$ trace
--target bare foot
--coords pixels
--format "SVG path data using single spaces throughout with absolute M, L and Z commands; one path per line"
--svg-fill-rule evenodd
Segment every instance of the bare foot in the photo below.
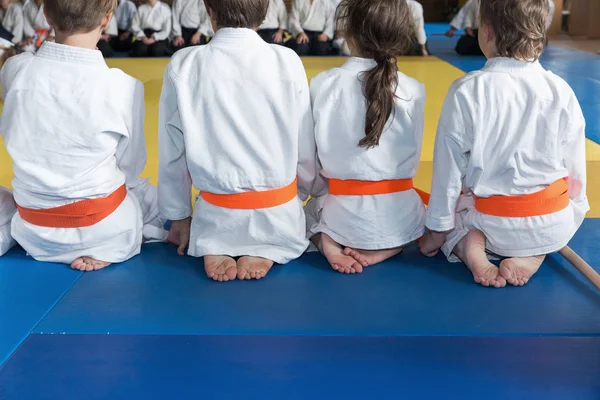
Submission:
M 252 257 L 246 256 L 240 258 L 237 263 L 237 275 L 238 279 L 243 280 L 247 280 L 254 279 L 259 280 L 265 277 L 270 270 L 274 263 L 273 261 L 264 258 L 256 257 Z
M 498 268 L 488 260 L 485 250 L 486 240 L 484 234 L 478 230 L 471 230 L 466 237 L 461 240 L 454 249 L 455 254 L 464 262 L 472 273 L 475 281 L 483 286 L 500 288 L 506 286 L 506 280 L 501 276 Z
M 93 259 L 89 257 L 80 257 L 71 263 L 71 268 L 77 270 L 85 272 L 96 271 L 108 267 L 111 263 L 101 261 Z
M 233 258 L 226 256 L 205 256 L 204 259 L 205 269 L 207 276 L 215 281 L 222 282 L 226 282 L 231 280 L 235 280 L 237 273 L 237 268 L 235 260 Z
M 545 254 L 541 256 L 538 256 L 522 258 L 511 258 L 503 260 L 500 264 L 500 275 L 510 284 L 514 286 L 524 286 L 538 270 L 545 258 Z
M 351 256 L 344 254 L 344 251 L 341 245 L 336 242 L 325 233 L 321 233 L 320 240 L 316 240 L 316 244 L 320 251 L 326 258 L 331 265 L 333 269 L 341 273 L 351 274 L 363 272 L 363 265 Z
M 343 254 L 350 256 L 360 263 L 364 267 L 377 264 L 382 262 L 401 253 L 403 249 L 400 247 L 392 249 L 380 250 L 375 251 L 365 250 L 361 250 L 353 249 L 348 247 L 343 250 Z

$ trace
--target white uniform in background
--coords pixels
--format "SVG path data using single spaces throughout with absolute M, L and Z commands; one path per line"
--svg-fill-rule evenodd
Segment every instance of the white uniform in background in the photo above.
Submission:
M 259 30 L 268 29 L 277 29 L 288 30 L 288 14 L 287 9 L 283 0 L 270 0 L 267 15 L 265 20 L 261 26 L 260 26 Z
M 172 11 L 172 37 L 181 36 L 182 34 L 182 27 L 191 28 L 198 28 L 198 32 L 207 37 L 212 37 L 214 34 L 210 17 L 206 8 L 203 0 L 174 0 Z
M 479 29 L 480 19 L 480 0 L 470 0 L 464 7 L 469 7 L 466 13 L 464 24 L 464 28 L 470 28 L 474 30 Z M 477 40 L 477 37 L 474 39 Z
M 465 28 L 465 20 L 470 9 L 471 9 L 471 5 L 473 1 L 474 0 L 468 0 L 463 7 L 461 7 L 458 13 L 453 19 L 450 24 L 453 28 L 457 30 L 461 30 Z
M 0 186 L 0 256 L 3 255 L 16 244 L 11 235 L 11 231 L 10 227 L 12 218 L 16 212 L 16 208 L 11 191 Z
M 417 38 L 419 45 L 424 46 L 427 42 L 427 37 L 425 29 L 424 14 L 423 8 L 421 4 L 414 0 L 408 0 L 407 2 L 409 7 L 412 18 L 415 25 Z
M 114 212 L 97 224 L 83 228 L 49 228 L 36 226 L 24 221 L 17 212 L 12 221 L 12 237 L 36 260 L 69 264 L 82 255 L 106 262 L 121 262 L 139 254 L 143 237 L 150 240 L 164 240 L 166 236 L 158 211 L 156 189 L 145 180 L 139 177 L 146 163 L 146 153 L 144 131 L 144 85 L 119 70 L 108 68 L 100 52 L 47 42 L 35 54 L 25 53 L 8 60 L 0 75 L 4 108 L 0 121 L 0 131 L 13 162 L 15 176 L 13 180 L 15 202 L 26 209 L 49 209 L 89 199 L 106 197 L 123 185 L 127 184 L 128 196 Z M 45 110 L 33 114 L 30 110 Z
M 198 190 L 216 194 L 231 194 L 252 191 L 262 191 L 286 187 L 298 178 L 298 198 L 277 207 L 252 210 L 230 209 L 214 206 L 198 196 L 192 223 L 189 251 L 190 256 L 219 255 L 264 257 L 282 265 L 300 256 L 308 246 L 305 231 L 305 217 L 301 199 L 307 199 L 315 179 L 315 148 L 309 89 L 305 71 L 299 57 L 286 47 L 268 45 L 253 30 L 224 28 L 219 30 L 208 45 L 181 50 L 175 54 L 166 70 L 159 112 L 159 207 L 165 217 L 172 220 L 182 220 L 192 215 L 191 193 L 192 183 Z
M 39 8 L 38 8 L 34 0 L 30 0 L 24 4 L 23 8 L 24 26 L 24 36 L 36 38 L 36 30 L 50 30 L 50 36 L 54 36 L 54 32 L 50 26 L 45 16 L 44 11 L 44 6 L 43 2 Z
M 21 3 L 11 3 L 8 8 L 6 12 L 0 10 L 0 18 L 2 25 L 6 30 L 10 31 L 13 35 L 12 43 L 20 43 L 23 39 L 24 22 L 23 11 L 23 7 Z
M 109 23 L 109 24 L 104 32 L 104 33 L 109 35 L 112 36 L 118 36 L 118 27 L 116 19 L 113 17 Z
M 555 12 L 555 2 L 554 4 L 553 0 L 548 0 L 549 12 L 549 16 L 546 28 L 548 30 L 552 24 Z
M 132 27 L 132 23 L 136 13 L 137 9 L 135 5 L 132 1 L 128 0 L 119 0 L 118 6 L 115 10 L 114 14 L 114 18 L 117 23 L 118 29 L 122 31 L 130 31 Z
M 134 17 L 132 25 L 132 30 L 134 34 L 138 39 L 146 36 L 144 30 L 150 29 L 156 32 L 152 35 L 156 41 L 166 40 L 170 37 L 172 29 L 172 16 L 170 7 L 165 3 L 159 0 L 153 7 L 148 4 L 143 4 L 139 6 L 136 14 Z
M 424 125 L 425 88 L 421 83 L 399 72 L 395 112 L 382 135 L 379 146 L 369 149 L 357 145 L 365 136 L 366 105 L 361 80 L 362 73 L 376 67 L 375 61 L 369 59 L 351 58 L 342 66 L 320 74 L 311 81 L 311 95 L 320 169 L 307 210 L 309 236 L 324 232 L 341 245 L 367 250 L 374 250 L 395 248 L 416 240 L 424 234 L 425 208 L 418 194 L 412 190 L 390 194 L 362 196 L 337 196 L 328 194 L 328 179 L 376 181 L 414 178 L 418 167 L 421 153 Z
M 443 232 L 452 230 L 442 250 L 451 261 L 459 261 L 451 253 L 458 242 L 472 229 L 478 229 L 486 235 L 488 251 L 504 257 L 525 257 L 548 254 L 559 250 L 569 242 L 583 221 L 589 208 L 586 190 L 585 122 L 579 103 L 571 88 L 561 78 L 546 70 L 537 62 L 529 63 L 507 58 L 494 58 L 489 60 L 483 70 L 471 73 L 455 82 L 448 93 L 439 122 L 435 148 L 433 184 L 426 225 L 430 230 Z M 570 206 L 559 212 L 542 216 L 522 218 L 510 218 L 485 215 L 475 210 L 473 194 L 485 198 L 497 195 L 522 195 L 534 193 L 565 177 L 569 178 Z
M 313 0 L 312 5 L 310 0 L 293 0 L 289 21 L 291 33 L 295 37 L 306 30 L 325 33 L 330 40 L 334 38 L 335 30 L 335 9 L 331 0 Z

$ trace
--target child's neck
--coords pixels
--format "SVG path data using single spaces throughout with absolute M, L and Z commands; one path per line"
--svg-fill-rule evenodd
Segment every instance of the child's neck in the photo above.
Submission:
M 152 7 L 153 7 L 160 1 L 158 0 L 148 0 L 148 4 Z
M 6 12 L 9 6 L 9 5 L 4 6 L 3 4 L 0 4 L 0 9 L 5 12 Z
M 43 1 L 44 0 L 35 0 L 35 4 L 36 4 L 38 8 L 42 5 Z
M 61 44 L 81 48 L 93 50 L 97 50 L 97 44 L 99 39 L 99 35 L 94 32 L 78 34 L 66 34 L 62 32 L 56 31 L 55 42 Z

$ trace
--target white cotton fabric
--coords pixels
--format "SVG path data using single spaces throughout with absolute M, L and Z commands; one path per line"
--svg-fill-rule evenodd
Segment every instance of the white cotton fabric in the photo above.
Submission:
M 427 42 L 427 37 L 425 29 L 425 25 L 424 16 L 423 6 L 418 2 L 414 0 L 406 0 L 409 7 L 412 19 L 415 25 L 418 43 L 421 45 L 425 45 Z
M 135 4 L 129 0 L 119 0 L 118 6 L 115 10 L 114 14 L 114 18 L 117 23 L 118 29 L 122 31 L 131 31 L 132 27 L 133 20 L 137 11 Z
M 4 108 L 0 123 L 0 131 L 13 162 L 15 176 L 12 183 L 16 203 L 25 208 L 36 209 L 54 208 L 86 199 L 106 197 L 125 183 L 128 189 L 128 196 L 113 214 L 93 226 L 67 229 L 38 227 L 23 221 L 17 213 L 12 220 L 12 236 L 35 260 L 62 263 L 70 263 L 79 257 L 86 256 L 109 262 L 121 262 L 139 254 L 143 236 L 151 240 L 162 240 L 166 238 L 162 220 L 158 215 L 156 188 L 139 177 L 146 163 L 146 153 L 144 133 L 144 91 L 142 83 L 116 69 L 109 69 L 98 51 L 45 42 L 36 54 L 27 53 L 8 59 L 0 75 Z M 30 110 L 45 110 L 33 114 Z
M 11 220 L 16 211 L 16 206 L 11 191 L 3 187 L 0 187 L 0 256 L 4 255 L 9 250 L 16 244 L 11 235 Z
M 277 29 L 288 30 L 288 13 L 287 9 L 283 0 L 269 0 L 269 6 L 266 18 L 262 25 L 260 26 L 259 30 L 268 29 Z
M 450 24 L 451 26 L 457 30 L 461 30 L 465 28 L 465 22 L 467 15 L 470 11 L 473 0 L 468 0 L 463 7 L 461 7 L 459 11 L 455 17 L 453 19 Z
M 143 4 L 139 6 L 132 23 L 132 30 L 137 39 L 145 37 L 144 30 L 149 29 L 155 31 L 153 38 L 157 41 L 167 40 L 171 34 L 172 28 L 172 15 L 170 7 L 165 3 L 159 0 L 153 7 L 148 4 Z
M 54 32 L 48 22 L 45 16 L 44 11 L 44 4 L 42 3 L 39 9 L 34 1 L 29 1 L 24 4 L 23 8 L 24 28 L 24 37 L 36 37 L 36 30 L 40 29 L 47 30 L 51 30 L 50 36 L 54 36 Z
M 315 148 L 309 89 L 304 68 L 298 56 L 291 49 L 265 43 L 256 32 L 246 29 L 223 28 L 219 30 L 208 45 L 189 48 L 176 53 L 166 70 L 159 111 L 159 207 L 164 216 L 172 220 L 182 220 L 192 215 L 191 193 L 192 185 L 199 190 L 217 194 L 227 194 L 283 188 L 298 179 L 299 198 L 277 207 L 253 210 L 227 209 L 211 205 L 198 196 L 193 217 L 189 252 L 190 256 L 219 255 L 264 257 L 282 265 L 300 256 L 308 246 L 305 231 L 305 217 L 301 202 L 310 194 L 315 177 Z
M 12 42 L 16 44 L 23 40 L 24 22 L 23 11 L 23 7 L 21 3 L 11 3 L 8 7 L 6 12 L 0 10 L 0 19 L 2 26 L 13 34 Z
M 198 31 L 205 36 L 213 36 L 214 34 L 210 17 L 204 3 L 204 0 L 176 0 L 173 2 L 172 15 L 172 36 L 174 37 L 182 35 L 182 27 L 190 29 L 198 29 Z
M 381 137 L 379 146 L 369 149 L 357 145 L 365 135 L 366 100 L 363 94 L 362 74 L 376 66 L 375 61 L 369 59 L 351 58 L 343 66 L 320 74 L 311 81 L 311 95 L 315 125 L 315 134 L 320 164 L 319 177 L 312 191 L 313 198 L 307 209 L 310 235 L 325 233 L 344 246 L 368 250 L 388 249 L 402 246 L 421 237 L 424 232 L 425 208 L 418 194 L 413 190 L 390 194 L 370 196 L 335 196 L 327 193 L 328 179 L 376 181 L 414 178 L 418 167 L 421 153 L 424 126 L 425 88 L 421 83 L 399 72 L 396 104 L 394 113 Z
M 585 122 L 579 103 L 571 88 L 561 78 L 546 70 L 537 62 L 530 63 L 507 58 L 489 59 L 483 70 L 470 73 L 453 84 L 447 96 L 439 123 L 435 147 L 433 184 L 427 216 L 427 228 L 441 232 L 451 231 L 443 250 L 451 261 L 459 261 L 451 253 L 458 241 L 472 229 L 478 229 L 486 235 L 488 251 L 504 257 L 525 257 L 548 254 L 559 250 L 569 242 L 582 223 L 589 208 L 586 190 Z M 497 195 L 514 196 L 536 193 L 562 178 L 568 178 L 571 202 L 569 208 L 549 215 L 524 218 L 509 218 L 484 215 L 475 210 L 473 195 L 484 198 Z
M 330 40 L 334 38 L 335 24 L 335 7 L 331 0 L 313 0 L 311 5 L 311 0 L 294 0 L 292 4 L 292 8 L 290 12 L 289 21 L 291 33 L 296 37 L 305 30 L 325 33 Z
M 546 27 L 547 31 L 549 29 L 553 21 L 554 16 L 555 12 L 555 2 L 554 4 L 553 0 L 548 0 L 549 11 L 549 15 Z
M 118 27 L 117 23 L 116 18 L 112 17 L 109 23 L 109 24 L 105 30 L 104 33 L 109 35 L 112 36 L 118 36 Z

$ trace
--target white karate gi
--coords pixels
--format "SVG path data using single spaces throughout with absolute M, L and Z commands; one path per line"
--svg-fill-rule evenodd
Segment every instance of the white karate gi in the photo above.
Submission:
M 288 30 L 288 14 L 287 9 L 283 0 L 270 0 L 267 15 L 265 20 L 261 26 L 260 26 L 259 30 L 270 29 L 275 29 Z
M 464 22 L 464 28 L 470 28 L 474 30 L 479 29 L 480 19 L 480 0 L 470 0 L 465 6 L 465 7 L 469 6 L 468 10 L 467 10 Z M 477 36 L 475 39 L 477 40 Z
M 457 30 L 461 30 L 465 28 L 465 21 L 468 13 L 471 9 L 471 5 L 473 2 L 473 0 L 468 0 L 463 7 L 459 10 L 458 14 L 454 17 L 450 24 L 450 26 Z
M 290 12 L 289 22 L 291 31 L 294 37 L 296 37 L 305 30 L 325 33 L 330 40 L 334 38 L 335 30 L 335 9 L 331 0 L 313 0 L 312 5 L 309 0 L 294 0 L 292 4 L 292 8 Z
M 415 25 L 418 43 L 423 46 L 427 43 L 427 36 L 425 30 L 424 13 L 422 5 L 418 2 L 414 0 L 408 0 L 407 2 L 409 7 L 412 18 Z
M 0 256 L 3 255 L 16 244 L 11 235 L 11 231 L 10 227 L 12 218 L 16 211 L 16 206 L 11 191 L 0 186 Z
M 309 196 L 315 177 L 315 148 L 309 89 L 304 67 L 297 55 L 285 47 L 267 44 L 254 31 L 247 29 L 221 28 L 208 45 L 181 50 L 175 54 L 166 70 L 159 111 L 159 207 L 165 217 L 172 220 L 182 220 L 192 215 L 191 194 L 192 183 L 199 190 L 217 194 L 228 194 L 275 189 L 287 186 L 297 178 L 299 197 L 281 206 L 252 210 L 230 209 L 215 206 L 198 197 L 192 223 L 189 255 L 196 257 L 207 255 L 251 256 L 264 257 L 282 265 L 300 256 L 308 246 L 305 231 L 305 217 L 301 200 Z
M 118 29 L 122 31 L 131 31 L 133 19 L 137 11 L 135 4 L 129 0 L 119 0 L 119 3 L 114 13 L 114 17 L 117 22 Z
M 432 193 L 427 215 L 427 227 L 434 231 L 446 232 L 452 230 L 442 250 L 451 261 L 458 261 L 451 253 L 456 244 L 472 229 L 478 229 L 486 235 L 488 251 L 504 257 L 526 257 L 551 253 L 559 250 L 569 242 L 583 221 L 588 208 L 586 189 L 585 121 L 579 104 L 571 88 L 561 78 L 546 70 L 537 62 L 529 63 L 507 58 L 495 58 L 488 61 L 483 70 L 471 73 L 455 82 L 448 93 L 439 123 L 435 149 Z M 559 212 L 542 216 L 519 218 L 498 217 L 481 214 L 474 207 L 474 195 L 484 198 L 497 195 L 524 195 L 540 191 L 556 181 L 568 177 L 570 190 L 570 206 Z
M 172 18 L 171 9 L 166 3 L 159 1 L 152 7 L 148 4 L 143 4 L 139 6 L 136 14 L 134 17 L 132 25 L 132 30 L 137 39 L 145 37 L 144 30 L 149 29 L 155 31 L 153 35 L 154 39 L 157 41 L 167 40 L 171 34 Z
M 351 58 L 342 66 L 320 74 L 311 81 L 311 95 L 320 169 L 307 210 L 309 236 L 319 233 L 325 233 L 344 246 L 368 250 L 395 248 L 416 240 L 424 234 L 425 208 L 418 194 L 413 190 L 389 194 L 366 196 L 337 196 L 328 194 L 328 179 L 377 181 L 414 178 L 418 167 L 421 153 L 424 123 L 425 90 L 424 85 L 398 71 L 399 84 L 396 93 L 395 112 L 382 135 L 379 146 L 369 149 L 357 145 L 365 135 L 366 104 L 360 74 L 375 67 L 375 61 L 369 59 Z
M 23 8 L 24 26 L 23 24 L 24 34 L 25 37 L 36 37 L 36 30 L 40 29 L 47 30 L 51 30 L 50 37 L 55 35 L 45 16 L 44 11 L 44 6 L 43 2 L 39 8 L 38 8 L 34 0 L 30 0 L 24 4 Z
M 13 180 L 15 202 L 24 208 L 37 209 L 54 208 L 86 199 L 106 197 L 124 184 L 128 187 L 128 195 L 121 205 L 109 216 L 95 225 L 83 228 L 47 228 L 26 223 L 17 212 L 12 221 L 12 236 L 31 256 L 40 261 L 70 263 L 80 256 L 87 256 L 106 262 L 123 262 L 139 253 L 143 236 L 148 239 L 164 240 L 166 236 L 158 211 L 156 189 L 146 181 L 138 177 L 146 163 L 144 128 L 144 91 L 142 83 L 116 69 L 109 69 L 104 61 L 100 52 L 47 42 L 35 54 L 25 53 L 8 60 L 0 75 L 4 108 L 0 121 L 0 131 L 13 162 L 15 176 Z
M 20 43 L 23 39 L 24 22 L 23 13 L 23 6 L 19 3 L 11 3 L 8 8 L 6 12 L 0 10 L 0 19 L 2 23 L 2 26 L 13 34 L 12 43 Z
M 205 36 L 213 36 L 214 34 L 210 17 L 206 8 L 203 0 L 176 0 L 173 2 L 172 17 L 172 36 L 174 37 L 182 35 L 182 27 L 191 28 L 198 28 L 198 32 Z

